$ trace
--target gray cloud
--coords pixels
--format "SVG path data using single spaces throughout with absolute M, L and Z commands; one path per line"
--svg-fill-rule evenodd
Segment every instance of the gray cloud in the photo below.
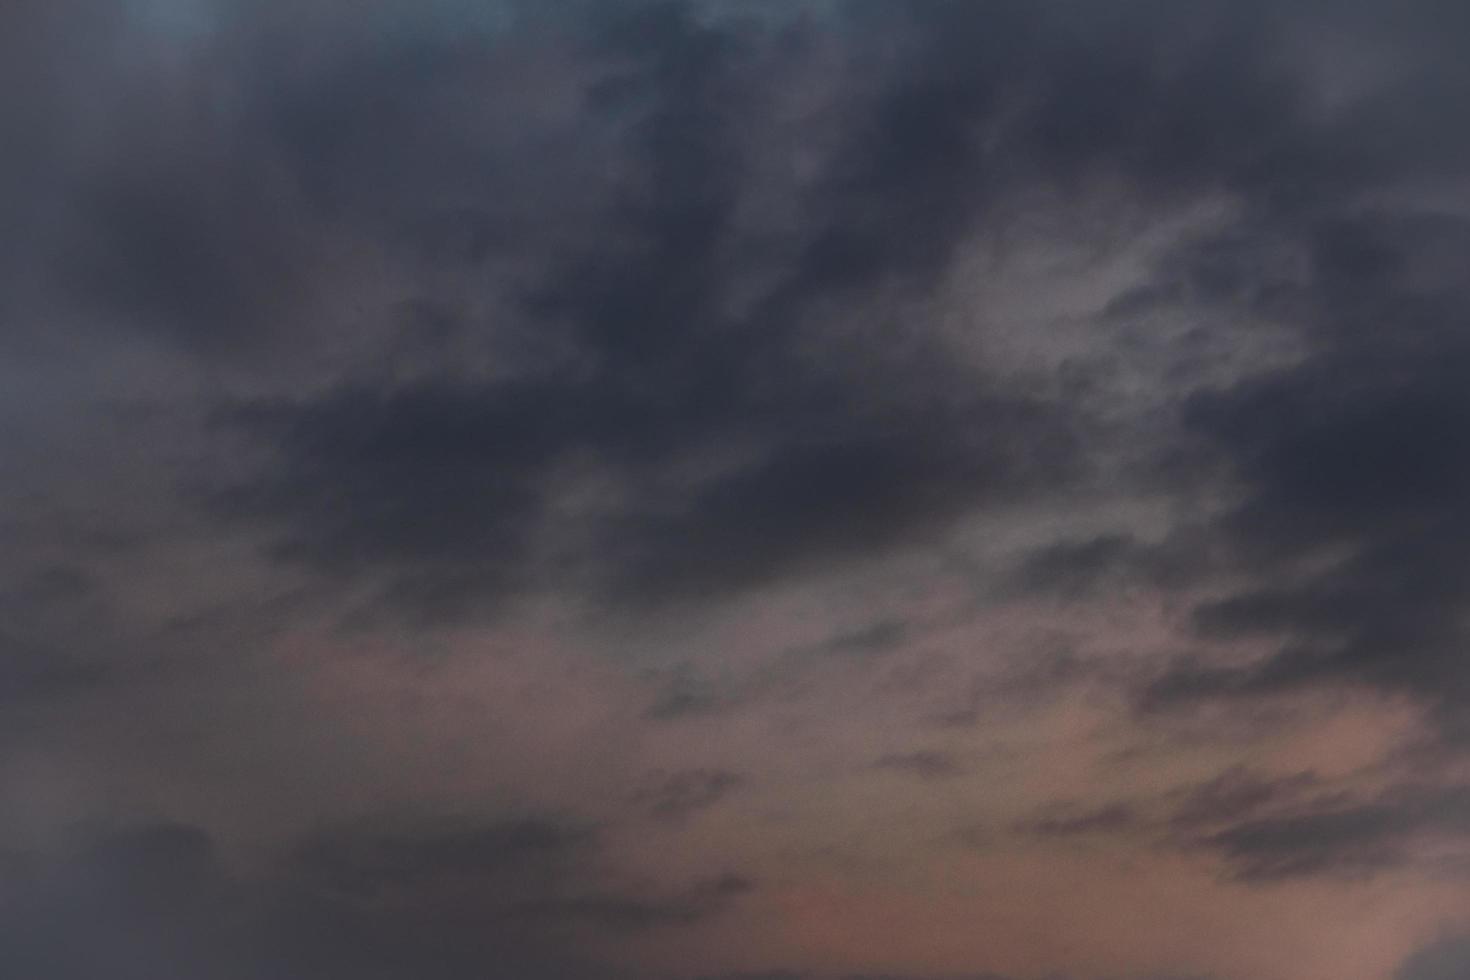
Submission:
M 725 875 L 707 881 L 699 882 L 680 893 L 663 898 L 635 898 L 626 896 L 593 894 L 528 902 L 514 908 L 513 915 L 537 922 L 550 922 L 558 925 L 581 924 L 622 932 L 692 924 L 718 914 L 732 901 L 756 887 L 751 881 L 737 875 Z
M 667 820 L 679 820 L 716 805 L 741 788 L 747 780 L 738 773 L 715 769 L 693 769 L 658 775 L 652 784 L 634 794 L 633 803 L 644 808 L 654 817 Z
M 789 269 L 765 269 L 744 258 L 778 229 L 744 228 L 738 208 L 752 192 L 740 167 L 761 151 L 741 114 L 768 97 L 764 72 L 790 71 L 779 38 L 700 25 L 682 5 L 657 5 L 594 32 L 590 50 L 618 68 L 582 98 L 628 119 L 617 144 L 636 173 L 588 212 L 579 244 L 486 261 L 532 262 L 532 279 L 519 303 L 520 330 L 560 354 L 549 366 L 491 380 L 436 372 L 410 384 L 355 383 L 317 397 L 245 405 L 220 419 L 275 449 L 274 466 L 217 501 L 225 512 L 268 519 L 283 528 L 279 553 L 329 572 L 381 570 L 390 597 L 427 608 L 453 608 L 523 590 L 548 576 L 582 578 L 622 599 L 709 595 L 923 539 L 973 507 L 1006 502 L 1074 475 L 1080 455 L 1067 411 L 1002 381 L 947 367 L 932 351 L 910 365 L 877 360 L 866 340 L 844 338 L 815 316 L 820 303 L 849 309 L 887 283 L 911 285 L 917 270 L 935 277 L 962 233 L 964 209 L 942 194 L 962 189 L 965 156 L 930 155 L 925 140 L 957 132 L 974 106 L 939 101 L 930 120 L 884 102 L 840 144 L 840 157 L 813 188 L 772 188 L 795 196 L 812 226 L 772 242 L 796 256 Z M 580 515 L 548 510 L 556 495 L 575 492 L 575 473 L 588 473 L 614 494 Z M 354 70 L 355 97 L 399 76 L 400 64 L 367 62 Z M 749 277 L 771 281 L 746 312 L 736 312 L 732 287 Z M 894 141 L 881 115 L 900 111 L 916 142 Z M 543 525 L 570 522 L 566 549 L 551 548 Z M 400 117 L 374 118 L 374 139 L 392 131 Z M 331 171 L 333 152 L 317 146 L 309 157 Z M 916 171 L 941 161 L 947 169 L 937 176 Z
M 1075 806 L 1063 806 L 1053 807 L 1019 824 L 1017 829 L 1042 838 L 1063 838 L 1094 834 L 1110 834 L 1135 828 L 1139 822 L 1139 815 L 1128 804 L 1116 803 L 1093 809 L 1080 809 Z
M 1464 787 L 1430 788 L 1408 786 L 1391 789 L 1372 801 L 1353 803 L 1326 802 L 1302 811 L 1247 820 L 1204 839 L 1204 845 L 1219 850 L 1231 864 L 1237 877 L 1249 881 L 1264 881 L 1311 874 L 1359 875 L 1411 864 L 1413 857 L 1408 847 L 1425 834 L 1444 834 L 1462 840 L 1470 838 L 1470 796 Z
M 275 450 L 274 465 L 216 501 L 225 512 L 264 520 L 279 531 L 278 553 L 333 575 L 378 578 L 389 598 L 437 616 L 568 580 L 624 600 L 711 596 L 927 540 L 973 509 L 999 506 L 1074 482 L 1084 470 L 1083 426 L 1068 407 L 1000 380 L 947 366 L 937 352 L 874 361 L 871 336 L 844 337 L 827 318 L 929 284 L 1000 204 L 1038 184 L 1067 187 L 1096 174 L 1119 173 L 1159 203 L 1174 194 L 1226 190 L 1252 206 L 1233 240 L 1196 249 L 1165 274 L 1185 283 L 1193 303 L 1266 309 L 1303 302 L 1325 326 L 1323 356 L 1276 378 L 1190 401 L 1185 425 L 1244 465 L 1267 494 L 1291 473 L 1261 468 L 1334 451 L 1331 432 L 1307 432 L 1247 464 L 1248 418 L 1311 410 L 1276 402 L 1318 390 L 1312 379 L 1381 360 L 1343 347 L 1341 287 L 1386 309 L 1405 295 L 1364 297 L 1374 279 L 1348 270 L 1383 250 L 1350 254 L 1355 231 L 1338 212 L 1374 182 L 1408 179 L 1430 162 L 1363 139 L 1381 120 L 1373 103 L 1358 117 L 1321 121 L 1310 78 L 1276 58 L 1296 19 L 1251 5 L 1177 13 L 1142 4 L 1105 23 L 1066 7 L 867 7 L 846 22 L 854 59 L 880 25 L 901 41 L 879 68 L 883 86 L 854 89 L 851 105 L 833 106 L 835 135 L 819 172 L 803 183 L 763 187 L 754 168 L 774 135 L 756 125 L 772 79 L 797 70 L 806 35 L 694 17 L 687 6 L 665 3 L 567 28 L 580 56 L 604 68 L 580 110 L 624 120 L 610 147 L 637 177 L 604 185 L 575 247 L 506 240 L 495 229 L 513 218 L 464 208 L 470 267 L 529 267 L 512 320 L 492 333 L 532 332 L 558 359 L 509 377 L 461 377 L 443 367 L 409 384 L 356 381 L 317 396 L 250 404 L 221 418 Z M 409 139 L 428 123 L 402 107 L 405 90 L 434 103 L 453 82 L 472 82 L 481 53 L 437 52 L 432 45 L 408 59 L 371 50 L 351 62 L 331 99 L 291 96 L 276 127 L 311 186 L 346 189 L 345 209 L 371 189 L 398 198 L 398 184 L 439 157 L 414 155 L 388 177 L 363 161 L 381 157 L 390 133 Z M 1126 554 L 1124 537 L 1037 555 L 1021 576 L 1075 593 Z M 1260 238 L 1302 238 L 1316 261 L 1306 297 L 1247 263 Z M 806 222 L 800 232 L 748 224 L 744 208 L 755 191 L 785 196 Z M 573 515 L 549 506 L 588 480 L 602 492 Z M 1320 493 L 1303 503 L 1320 523 L 1340 504 Z M 1359 411 L 1339 424 L 1370 439 L 1376 423 Z M 1420 476 L 1452 500 L 1451 473 Z M 1359 471 L 1401 472 L 1404 460 L 1383 458 Z M 786 261 L 772 268 L 750 258 L 760 247 Z M 1277 498 L 1265 496 L 1251 511 L 1272 518 Z M 732 286 L 764 284 L 737 304 Z M 1309 470 L 1325 480 L 1332 463 L 1318 459 Z
M 1174 827 L 1186 830 L 1245 819 L 1270 806 L 1291 802 L 1316 786 L 1318 779 L 1313 773 L 1306 772 L 1280 777 L 1272 777 L 1252 771 L 1244 767 L 1233 767 L 1214 778 L 1184 790 L 1171 818 Z
M 0 967 L 10 973 L 58 978 L 187 976 L 224 980 L 308 976 L 329 978 L 418 976 L 449 980 L 473 977 L 600 977 L 624 975 L 616 968 L 579 951 L 576 929 L 621 931 L 687 925 L 718 914 L 753 885 L 729 873 L 663 896 L 630 890 L 603 876 L 592 860 L 597 850 L 587 832 L 544 820 L 521 820 L 455 831 L 401 831 L 391 834 L 327 832 L 305 841 L 285 865 L 242 876 L 226 866 L 209 835 L 194 827 L 163 823 L 108 835 L 59 860 L 32 858 L 0 878 L 0 907 L 6 912 L 0 932 Z
M 431 832 L 420 829 L 402 833 L 326 832 L 303 843 L 294 857 L 298 870 L 313 882 L 344 893 L 371 895 L 380 891 L 436 884 L 448 876 L 472 879 L 538 879 L 553 875 L 585 860 L 597 842 L 591 828 L 571 827 L 543 819 L 525 819 L 487 826 Z
M 1470 968 L 1470 940 L 1462 937 L 1450 937 L 1429 946 L 1413 955 L 1395 975 L 1395 980 L 1451 980 L 1465 975 L 1466 970 Z
M 761 745 L 823 728 L 797 716 L 847 677 L 895 663 L 891 688 L 975 675 L 1048 609 L 1113 624 L 1117 597 L 1156 599 L 1183 655 L 1152 674 L 1135 652 L 1045 654 L 958 698 L 943 721 L 981 733 L 983 706 L 1061 691 L 1080 677 L 1137 691 L 1144 726 L 1171 710 L 1356 687 L 1425 706 L 1449 752 L 1470 744 L 1465 600 L 1470 599 L 1467 293 L 1467 14 L 1461 2 L 992 2 L 866 0 L 732 9 L 700 2 L 408 4 L 19 2 L 0 5 L 0 130 L 16 135 L 0 163 L 0 703 L 7 746 L 0 763 L 48 828 L 166 811 L 182 779 L 197 799 L 236 779 L 285 792 L 251 765 L 258 742 L 330 741 L 295 715 L 343 655 L 319 637 L 346 619 L 366 646 L 433 647 L 440 631 L 524 611 L 573 609 L 665 626 L 697 652 L 694 620 L 714 609 L 751 624 L 751 659 L 676 672 L 627 742 L 730 731 Z M 339 824 L 349 802 L 328 800 L 316 833 L 261 825 L 253 836 L 292 841 L 279 858 L 237 860 L 221 827 L 147 824 L 51 855 L 22 843 L 0 867 L 0 973 L 39 977 L 378 978 L 625 977 L 591 949 L 704 924 L 765 891 L 717 861 L 688 880 L 658 883 L 619 869 L 619 833 L 669 834 L 758 781 L 761 759 L 735 759 L 610 790 L 638 830 L 537 819 L 421 825 Z M 1011 828 L 1035 846 L 1128 839 L 1208 856 L 1242 883 L 1419 869 L 1425 845 L 1470 838 L 1464 786 L 1447 779 L 1346 796 L 1320 776 L 1237 769 L 1150 799 L 1084 799 L 1034 812 Z M 755 609 L 761 593 L 898 559 L 950 562 L 995 611 L 995 643 L 920 624 L 948 586 L 903 566 L 902 598 L 821 641 L 823 607 Z M 902 730 L 857 757 L 864 778 L 931 793 L 963 766 Z M 1033 288 L 1003 262 L 1032 247 L 1046 269 L 1066 267 L 1078 242 L 1091 248 L 1084 290 Z M 1404 980 L 1450 976 L 1464 957 L 1452 941 L 1405 964 Z M 164 761 L 196 726 L 210 745 L 187 765 Z M 888 723 L 876 684 L 843 702 Z M 1018 558 L 987 564 L 961 552 L 994 546 Z M 761 697 L 801 687 L 773 718 Z M 1201 210 L 1208 228 L 1167 231 Z M 586 640 L 623 651 L 644 637 Z M 1008 311 L 1022 290 L 1035 319 Z
M 942 751 L 923 750 L 915 752 L 887 755 L 874 762 L 875 767 L 908 774 L 927 780 L 936 780 L 952 778 L 963 774 L 966 769 L 950 754 Z
M 1328 785 L 1309 772 L 1272 777 L 1236 766 L 1207 781 L 1183 787 L 1157 797 L 1123 800 L 1098 806 L 1072 801 L 1049 805 L 1014 825 L 1014 831 L 1041 840 L 1079 838 L 1151 841 L 1170 850 L 1209 854 L 1221 860 L 1225 877 L 1240 884 L 1267 885 L 1297 878 L 1361 878 L 1423 866 L 1425 859 L 1415 846 L 1436 840 L 1457 847 L 1470 842 L 1470 813 L 1465 786 L 1405 782 L 1368 797 Z
M 1449 544 L 1461 531 L 1460 493 L 1467 472 L 1455 436 L 1468 409 L 1457 379 L 1464 354 L 1454 332 L 1462 297 L 1454 286 L 1411 286 L 1416 269 L 1445 249 L 1463 250 L 1463 233 L 1414 235 L 1411 245 L 1386 217 L 1347 226 L 1319 245 L 1326 283 L 1321 296 L 1320 349 L 1302 364 L 1232 390 L 1199 395 L 1187 410 L 1190 424 L 1216 442 L 1246 484 L 1246 502 L 1223 520 L 1217 531 L 1232 540 L 1237 562 L 1256 585 L 1196 609 L 1195 622 L 1202 636 L 1218 640 L 1257 636 L 1280 638 L 1280 652 L 1256 667 L 1213 670 L 1183 667 L 1155 690 L 1158 697 L 1271 693 L 1332 681 L 1365 683 L 1417 694 L 1440 706 L 1449 731 L 1466 694 L 1459 656 L 1465 642 L 1457 611 L 1467 583 L 1465 564 Z M 1321 570 L 1298 572 L 1301 562 L 1315 560 Z

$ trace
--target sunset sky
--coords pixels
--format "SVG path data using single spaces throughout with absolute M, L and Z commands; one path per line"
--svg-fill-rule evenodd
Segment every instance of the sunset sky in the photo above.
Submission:
M 7 0 L 0 2 L 0 978 L 19 980 L 1467 980 L 1470 972 L 1470 2 L 1426 0 Z

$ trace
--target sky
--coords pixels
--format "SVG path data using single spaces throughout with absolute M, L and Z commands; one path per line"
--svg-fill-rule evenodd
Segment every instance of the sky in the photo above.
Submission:
M 43 980 L 1465 980 L 1470 956 L 1470 4 L 1449 0 L 12 0 L 0 5 L 0 856 L 0 976 Z

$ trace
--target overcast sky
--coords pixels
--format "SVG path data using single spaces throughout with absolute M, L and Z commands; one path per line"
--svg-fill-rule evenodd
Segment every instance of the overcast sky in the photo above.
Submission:
M 0 977 L 61 980 L 1464 980 L 1470 964 L 1470 3 L 1442 0 L 7 0 L 0 16 Z

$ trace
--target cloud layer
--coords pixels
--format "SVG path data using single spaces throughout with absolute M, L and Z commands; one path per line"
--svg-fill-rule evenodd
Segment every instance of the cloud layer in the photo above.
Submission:
M 0 127 L 15 137 L 0 166 L 0 881 L 0 973 L 54 977 L 566 977 L 1003 977 L 1438 980 L 1462 968 L 1470 862 L 1467 645 L 1470 177 L 1463 3 L 1070 2 L 482 3 L 20 0 L 0 11 Z

